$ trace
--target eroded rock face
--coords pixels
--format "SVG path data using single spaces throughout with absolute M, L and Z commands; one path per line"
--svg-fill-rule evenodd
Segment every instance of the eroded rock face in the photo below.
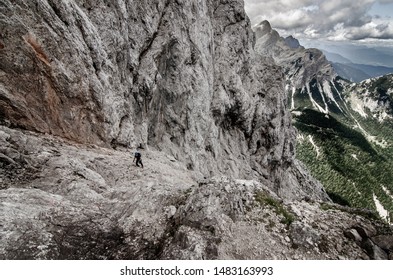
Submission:
M 117 151 L 110 149 L 84 146 L 52 137 L 45 137 L 36 133 L 20 132 L 0 126 L 0 154 L 6 155 L 10 159 L 0 161 L 0 259 L 153 259 L 158 257 L 162 240 L 170 223 L 168 213 L 184 199 L 185 191 L 197 182 L 182 163 L 158 151 L 150 152 L 142 152 L 146 168 L 142 169 L 134 166 L 131 151 Z
M 390 245 L 392 229 L 383 229 L 380 224 L 364 218 L 346 209 L 339 209 L 334 205 L 324 205 L 310 198 L 300 201 L 283 199 L 267 186 L 255 180 L 236 180 L 222 176 L 200 180 L 197 174 L 188 170 L 185 164 L 162 152 L 153 149 L 141 151 L 145 168 L 136 167 L 130 151 L 122 148 L 117 150 L 78 144 L 58 138 L 25 131 L 21 131 L 0 126 L 0 259 L 354 259 L 387 258 L 393 253 Z
M 164 151 L 187 164 L 188 169 L 197 171 L 206 176 L 224 174 L 239 178 L 259 178 L 284 193 L 290 181 L 292 189 L 300 189 L 300 185 L 292 179 L 298 168 L 293 164 L 295 135 L 286 106 L 282 70 L 271 62 L 256 55 L 253 50 L 254 36 L 244 10 L 243 0 L 219 1 L 180 1 L 168 0 L 142 1 L 85 1 L 81 0 L 63 1 L 48 0 L 30 1 L 22 0 L 12 1 L 2 1 L 0 40 L 2 47 L 0 51 L 0 119 L 3 124 L 55 135 L 80 142 L 106 146 L 111 145 L 152 146 Z M 319 198 L 327 197 L 321 192 Z
M 281 203 L 304 198 L 310 201 L 328 200 L 326 193 L 294 158 L 295 133 L 287 110 L 282 69 L 269 60 L 256 55 L 253 49 L 254 37 L 241 0 L 165 1 L 106 1 L 4 0 L 0 7 L 0 183 L 0 259 L 69 259 L 92 258 L 96 259 L 219 258 L 317 258 L 316 254 L 304 255 L 292 251 L 290 237 L 281 221 L 282 217 L 273 210 L 255 203 L 256 192 L 265 191 Z M 130 152 L 123 146 L 140 146 L 145 148 L 143 155 L 145 170 L 133 168 Z M 280 243 L 276 250 L 264 253 L 260 246 L 263 239 L 270 246 Z M 258 219 L 265 214 L 273 215 L 265 224 Z M 257 183 L 238 182 L 233 179 L 257 179 Z M 361 254 L 356 249 L 347 258 L 358 258 Z M 336 258 L 333 253 L 325 258 Z M 197 180 L 207 177 L 205 183 Z
M 271 27 L 269 21 L 264 21 L 253 27 L 256 35 L 256 41 L 255 48 L 256 52 L 264 56 L 269 57 L 275 61 L 278 65 L 282 66 L 285 72 L 286 86 L 286 91 L 290 99 L 290 108 L 300 110 L 307 108 L 311 108 L 326 113 L 332 112 L 337 113 L 343 113 L 343 99 L 340 93 L 340 89 L 347 83 L 338 77 L 330 62 L 326 58 L 322 51 L 314 48 L 306 49 L 294 38 L 290 36 L 286 38 L 280 37 L 279 33 Z

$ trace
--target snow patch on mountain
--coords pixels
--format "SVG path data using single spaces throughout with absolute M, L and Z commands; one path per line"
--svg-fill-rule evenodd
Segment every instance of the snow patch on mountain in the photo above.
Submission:
M 381 186 L 384 191 L 392 200 L 393 202 L 393 196 L 391 192 L 383 185 L 381 185 Z
M 315 157 L 319 158 L 320 154 L 320 148 L 316 145 L 312 136 L 313 135 L 309 135 L 308 138 L 309 141 L 314 148 L 316 152 L 317 156 Z
M 291 111 L 291 113 L 295 116 L 301 116 L 303 113 L 300 111 Z
M 297 143 L 301 144 L 305 141 L 305 137 L 304 134 L 303 134 L 299 132 L 297 135 Z
M 295 101 L 294 97 L 296 92 L 296 87 L 292 86 L 292 88 L 290 92 L 291 94 L 291 103 L 290 110 L 294 110 L 295 108 Z M 287 84 L 285 89 L 287 93 L 288 91 L 289 93 L 289 87 L 291 86 Z
M 328 114 L 329 112 L 328 107 L 324 99 L 323 100 L 325 105 L 325 109 L 320 106 L 314 99 L 312 96 L 312 92 L 311 92 L 309 84 L 307 84 L 306 87 L 307 92 L 309 96 L 309 98 L 314 108 L 318 110 L 323 113 Z
M 377 210 L 380 217 L 385 220 L 385 221 L 390 222 L 389 213 L 384 207 L 379 200 L 377 196 L 373 192 L 373 199 Z
M 341 112 L 344 112 L 338 103 L 333 94 L 331 87 L 332 84 L 334 84 L 334 81 L 330 81 L 325 80 L 324 82 L 323 80 L 323 86 L 321 92 L 324 92 L 329 99 L 334 102 Z

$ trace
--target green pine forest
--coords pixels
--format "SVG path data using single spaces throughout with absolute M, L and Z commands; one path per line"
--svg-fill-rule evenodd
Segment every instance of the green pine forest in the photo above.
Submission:
M 345 104 L 341 104 L 341 108 L 346 108 L 345 112 L 338 112 L 338 110 L 329 110 L 329 115 L 316 111 L 306 104 L 305 95 L 300 93 L 297 111 L 302 113 L 293 115 L 294 126 L 298 129 L 297 156 L 309 169 L 314 177 L 318 179 L 324 186 L 330 197 L 334 202 L 351 207 L 376 210 L 374 195 L 389 213 L 391 222 L 393 220 L 393 121 L 380 122 L 372 117 L 362 117 Z M 373 82 L 368 90 L 376 94 L 374 98 L 381 100 L 393 100 L 392 92 L 387 89 L 392 88 L 392 79 L 381 78 Z M 374 141 L 370 141 L 359 128 L 358 124 L 370 135 L 374 136 Z M 384 145 L 377 144 L 377 142 L 384 143 Z

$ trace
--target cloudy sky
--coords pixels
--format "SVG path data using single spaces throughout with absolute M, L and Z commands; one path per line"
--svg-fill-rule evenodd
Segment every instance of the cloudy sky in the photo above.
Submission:
M 245 8 L 253 24 L 258 23 L 265 19 L 269 21 L 274 29 L 278 30 L 282 36 L 293 35 L 301 41 L 313 40 L 341 42 L 352 42 L 360 44 L 373 44 L 393 47 L 393 0 L 382 0 L 378 1 L 368 0 L 245 0 Z

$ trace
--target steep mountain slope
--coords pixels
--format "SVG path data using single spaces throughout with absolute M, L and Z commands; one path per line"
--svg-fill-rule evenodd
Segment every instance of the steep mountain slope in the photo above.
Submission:
M 256 43 L 255 47 L 256 51 L 262 55 L 273 58 L 276 63 L 284 68 L 286 83 L 286 91 L 289 97 L 290 109 L 301 108 L 313 108 L 326 113 L 330 112 L 334 112 L 338 113 L 342 112 L 342 98 L 340 95 L 340 89 L 342 86 L 342 80 L 337 75 L 331 65 L 320 50 L 314 49 L 306 49 L 298 44 L 295 48 L 287 43 L 288 41 L 283 38 L 271 27 L 269 22 L 264 21 L 253 28 L 256 35 Z
M 0 222 L 0 259 L 370 259 L 387 259 L 393 251 L 389 245 L 389 230 L 385 225 L 368 218 L 373 212 L 341 208 L 331 204 L 323 204 L 313 201 L 282 201 L 277 195 L 257 181 L 237 180 L 224 177 L 217 177 L 197 180 L 194 172 L 187 169 L 185 164 L 164 153 L 155 150 L 143 151 L 145 169 L 136 167 L 129 152 L 123 148 L 117 150 L 76 143 L 52 136 L 0 127 L 0 148 L 10 151 L 7 158 L 1 156 Z
M 358 113 L 362 118 L 370 118 L 379 120 L 381 122 L 388 120 L 392 120 L 393 116 L 393 74 L 392 74 L 381 77 L 367 80 L 361 83 L 352 85 L 345 90 L 349 94 L 348 99 L 352 109 Z
M 256 50 L 263 55 L 273 58 L 285 70 L 288 95 L 293 95 L 290 102 L 294 120 L 294 125 L 299 129 L 297 151 L 297 156 L 311 171 L 316 178 L 321 181 L 332 199 L 341 204 L 378 210 L 379 215 L 390 222 L 393 211 L 393 186 L 390 171 L 393 165 L 391 153 L 391 146 L 393 142 L 393 132 L 391 124 L 391 95 L 392 91 L 391 76 L 387 76 L 366 81 L 360 84 L 352 84 L 340 78 L 320 51 L 315 49 L 293 48 L 271 28 L 269 23 L 265 21 L 254 28 L 256 35 Z
M 1 123 L 11 126 L 59 136 L 82 143 L 89 143 L 104 146 L 151 146 L 166 152 L 187 164 L 188 169 L 198 171 L 200 175 L 225 174 L 245 178 L 258 178 L 285 195 L 300 190 L 303 171 L 294 160 L 295 135 L 286 106 L 286 95 L 282 93 L 282 75 L 279 67 L 255 55 L 253 48 L 253 34 L 243 8 L 243 1 L 190 1 L 156 0 L 152 2 L 106 1 L 66 1 L 41 0 L 35 2 L 20 0 L 11 2 L 7 0 L 2 3 L 1 18 L 1 42 L 4 47 L 0 51 L 1 70 L 0 93 Z M 312 183 L 304 188 L 312 188 Z
M 320 203 L 330 201 L 321 185 L 310 176 L 295 158 L 295 131 L 291 124 L 281 67 L 254 53 L 254 37 L 241 0 L 221 1 L 104 1 L 6 0 L 1 3 L 0 24 L 0 162 L 1 176 L 0 257 L 14 259 L 49 258 L 199 258 L 319 258 L 319 243 L 327 244 L 326 258 L 375 258 L 373 249 L 367 256 L 363 252 L 362 247 L 353 240 L 339 249 L 334 247 L 343 232 L 357 225 L 376 229 L 378 225 L 343 213 L 347 221 L 334 229 L 334 238 L 324 238 L 316 231 L 312 245 L 306 245 L 306 233 L 301 230 L 307 221 L 295 223 L 290 212 L 300 213 L 308 207 L 319 209 Z M 144 148 L 145 170 L 130 169 L 130 152 L 124 149 L 129 146 Z M 263 252 L 264 244 L 276 244 L 279 239 L 282 245 L 269 252 Z M 293 231 L 294 244 L 301 249 L 289 251 L 292 245 L 289 231 Z M 376 230 L 365 238 L 374 244 L 371 238 L 382 233 Z M 293 211 L 288 208 L 291 202 L 296 206 Z M 249 240 L 243 239 L 246 227 Z M 272 216 L 261 221 L 261 215 Z
M 332 198 L 343 204 L 360 207 L 376 208 L 382 218 L 392 221 L 393 205 L 393 198 L 392 194 L 393 188 L 391 171 L 393 167 L 392 157 L 393 137 L 391 104 L 392 82 L 392 75 L 369 80 L 359 84 L 349 85 L 343 90 L 343 95 L 346 102 L 346 115 L 327 115 L 309 110 L 304 111 L 295 118 L 296 125 L 300 131 L 297 153 L 299 157 L 312 170 L 312 174 L 318 178 L 326 187 Z

